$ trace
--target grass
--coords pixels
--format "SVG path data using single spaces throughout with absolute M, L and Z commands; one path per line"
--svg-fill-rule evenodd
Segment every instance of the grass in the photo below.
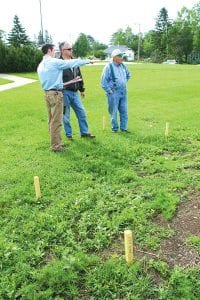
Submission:
M 0 79 L 0 85 L 2 85 L 13 82 L 13 81 L 1 78 Z
M 191 193 L 199 194 L 200 185 L 199 166 L 200 143 L 199 124 L 200 105 L 199 72 L 197 66 L 167 65 L 150 65 L 129 65 L 132 77 L 128 84 L 129 104 L 129 125 L 130 135 L 111 133 L 105 95 L 99 83 L 103 66 L 82 67 L 82 71 L 85 79 L 86 95 L 84 102 L 91 132 L 98 137 L 91 141 L 80 139 L 77 121 L 72 113 L 72 120 L 75 142 L 68 143 L 69 149 L 66 153 L 56 154 L 49 151 L 49 140 L 46 111 L 40 84 L 37 82 L 1 93 L 0 107 L 1 115 L 1 169 L 0 177 L 2 196 L 0 202 L 1 224 L 0 239 L 1 274 L 0 279 L 0 299 L 135 299 L 189 299 L 199 299 L 198 275 L 199 269 L 195 267 L 184 269 L 178 267 L 170 268 L 162 262 L 141 260 L 128 267 L 124 261 L 124 257 L 117 254 L 119 250 L 116 241 L 121 238 L 125 229 L 133 229 L 135 242 L 140 249 L 158 249 L 162 239 L 174 233 L 152 222 L 155 216 L 161 213 L 165 219 L 170 220 L 175 213 L 180 202 L 189 199 Z M 33 181 L 35 175 L 39 176 L 42 194 L 41 199 L 35 200 Z M 166 121 L 170 124 L 169 138 L 165 140 L 164 133 Z M 109 251 L 115 245 L 115 253 L 106 257 L 102 254 Z M 37 78 L 36 74 L 19 74 L 32 78 Z M 106 119 L 106 128 L 102 128 L 104 115 Z

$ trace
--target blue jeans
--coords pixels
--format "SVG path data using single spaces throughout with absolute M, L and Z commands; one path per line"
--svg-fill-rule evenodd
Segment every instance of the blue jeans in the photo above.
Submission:
M 74 111 L 78 120 L 80 130 L 80 134 L 87 134 L 88 132 L 88 124 L 87 122 L 85 110 L 79 96 L 78 92 L 68 91 L 70 90 L 65 90 L 63 91 L 64 99 L 64 108 L 65 106 L 63 117 L 63 123 L 65 132 L 68 137 L 72 136 L 72 130 L 70 122 L 70 108 L 71 106 Z
M 108 110 L 110 114 L 111 120 L 112 131 L 117 131 L 119 128 L 117 116 L 119 111 L 120 125 L 120 130 L 127 130 L 128 117 L 127 108 L 127 91 L 125 90 L 115 90 L 113 94 L 107 94 L 108 104 Z

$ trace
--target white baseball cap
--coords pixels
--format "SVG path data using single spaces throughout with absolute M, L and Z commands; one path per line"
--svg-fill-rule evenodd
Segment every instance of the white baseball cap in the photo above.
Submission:
M 116 56 L 120 56 L 123 57 L 124 53 L 123 53 L 118 49 L 116 49 L 112 51 L 111 56 L 112 58 Z

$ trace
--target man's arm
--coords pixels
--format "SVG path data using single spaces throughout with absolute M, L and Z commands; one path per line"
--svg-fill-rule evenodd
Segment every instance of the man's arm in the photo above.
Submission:
M 106 93 L 111 94 L 113 93 L 113 84 L 111 76 L 110 71 L 109 65 L 106 65 L 104 68 L 103 73 L 102 71 L 101 84 L 102 88 L 104 89 Z
M 78 59 L 74 59 L 66 60 L 58 59 L 54 58 L 55 63 L 57 64 L 59 69 L 62 70 L 69 68 L 79 67 L 84 65 L 92 63 L 90 60 L 86 59 L 87 60 Z

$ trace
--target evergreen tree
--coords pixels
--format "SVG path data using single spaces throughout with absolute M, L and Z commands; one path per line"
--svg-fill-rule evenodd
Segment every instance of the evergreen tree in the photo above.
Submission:
M 167 9 L 164 6 L 160 11 L 158 16 L 156 20 L 155 29 L 157 32 L 161 32 L 162 33 L 166 32 L 168 25 L 169 22 L 168 13 Z
M 168 17 L 168 12 L 166 8 L 164 6 L 160 11 L 156 20 L 155 29 L 152 35 L 154 47 L 155 50 L 154 51 L 155 60 L 157 61 L 161 61 L 166 57 L 168 56 L 169 49 L 168 51 L 169 45 L 169 31 L 171 24 Z
M 42 33 L 41 30 L 40 31 L 37 38 L 36 43 L 38 46 L 42 46 L 44 43 L 44 38 Z
M 16 15 L 14 16 L 13 25 L 14 25 L 11 31 L 8 36 L 8 39 L 9 45 L 12 45 L 16 47 L 21 47 L 25 45 L 31 45 L 31 42 L 26 34 L 26 32 L 24 28 L 23 28 L 21 24 L 18 16 Z
M 50 43 L 51 44 L 53 43 L 51 35 L 49 34 L 47 30 L 45 30 L 44 35 L 42 33 L 40 29 L 38 36 L 36 37 L 35 35 L 35 44 L 39 47 L 46 43 Z
M 50 43 L 51 45 L 52 41 L 52 38 L 50 34 L 49 34 L 47 30 L 45 30 L 44 39 L 44 43 Z

